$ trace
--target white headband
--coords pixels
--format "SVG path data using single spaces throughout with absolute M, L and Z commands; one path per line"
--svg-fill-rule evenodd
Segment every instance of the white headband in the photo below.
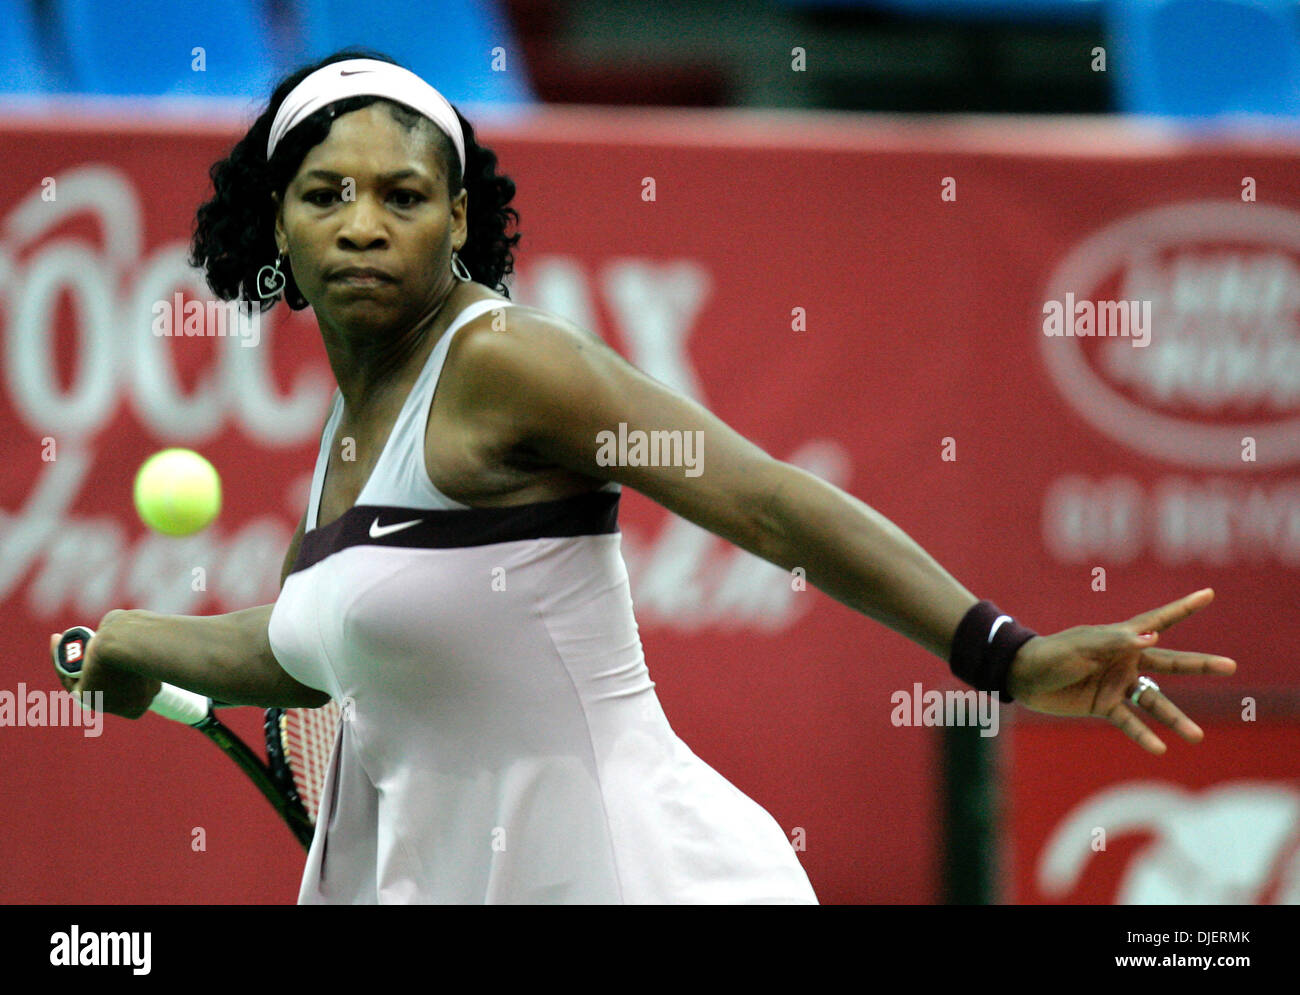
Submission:
M 434 88 L 413 72 L 390 63 L 369 59 L 353 59 L 330 64 L 308 75 L 285 98 L 278 110 L 271 127 L 267 148 L 267 160 L 271 159 L 277 145 L 291 129 L 315 112 L 331 103 L 352 96 L 378 96 L 395 101 L 426 116 L 451 138 L 457 152 L 463 176 L 465 169 L 464 138 L 457 115 L 447 100 Z

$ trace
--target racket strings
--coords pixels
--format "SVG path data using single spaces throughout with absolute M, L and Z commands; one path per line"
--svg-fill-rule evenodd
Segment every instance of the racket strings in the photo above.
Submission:
M 284 711 L 280 718 L 281 743 L 301 802 L 310 819 L 315 823 L 319 809 L 327 770 L 340 718 L 340 710 L 337 702 L 332 701 L 319 708 L 291 708 Z

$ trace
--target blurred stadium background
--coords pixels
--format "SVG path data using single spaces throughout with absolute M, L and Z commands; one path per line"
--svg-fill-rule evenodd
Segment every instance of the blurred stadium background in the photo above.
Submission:
M 511 296 L 583 322 L 644 370 L 694 397 L 776 457 L 805 466 L 887 514 L 965 584 L 1042 632 L 1125 617 L 1210 585 L 1218 599 L 1166 640 L 1238 659 L 1233 680 L 1171 682 L 1175 698 L 1207 731 L 1205 743 L 1151 758 L 1101 722 L 1057 722 L 1005 708 L 998 733 L 896 724 L 892 696 L 955 687 L 943 663 L 891 632 L 628 492 L 620 518 L 647 660 L 672 724 L 687 743 L 786 826 L 822 902 L 1300 903 L 1300 685 L 1295 664 L 1300 558 L 1300 137 L 1300 9 L 1262 0 L 803 0 L 628 3 L 561 0 L 0 0 L 0 441 L 7 469 L 0 481 L 0 693 L 53 688 L 46 635 L 122 606 L 207 615 L 274 600 L 281 557 L 301 511 L 332 380 L 310 311 L 268 315 L 261 347 L 151 336 L 150 302 L 207 290 L 182 259 L 208 170 L 264 106 L 273 82 L 298 65 L 350 44 L 375 47 L 427 78 L 465 113 L 517 183 L 522 235 Z M 253 788 L 201 737 L 150 715 L 136 724 L 110 717 L 99 739 L 65 727 L 0 726 L 0 902 L 287 902 L 295 899 L 303 853 Z M 224 475 L 227 505 L 213 528 L 186 541 L 147 535 L 131 509 L 130 480 L 142 459 L 165 444 L 200 449 Z M 1153 302 L 1151 343 L 1043 335 L 1044 302 L 1077 298 Z M 256 742 L 261 715 L 243 708 L 230 722 Z

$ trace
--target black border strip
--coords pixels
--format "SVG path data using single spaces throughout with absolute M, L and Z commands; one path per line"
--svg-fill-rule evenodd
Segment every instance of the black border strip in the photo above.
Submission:
M 594 491 L 554 500 L 507 507 L 440 510 L 395 506 L 355 505 L 329 525 L 305 533 L 290 574 L 305 570 L 334 553 L 358 545 L 386 546 L 405 548 L 463 548 L 530 539 L 604 534 L 618 532 L 617 515 L 620 492 Z M 377 523 L 381 528 L 416 519 L 418 524 L 373 538 L 369 530 Z

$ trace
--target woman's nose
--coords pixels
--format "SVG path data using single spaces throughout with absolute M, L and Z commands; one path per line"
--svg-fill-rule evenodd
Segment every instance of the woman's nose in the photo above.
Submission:
M 372 199 L 363 195 L 351 203 L 345 205 L 343 222 L 338 234 L 341 243 L 347 243 L 350 247 L 367 248 L 386 239 L 379 211 L 373 203 Z

